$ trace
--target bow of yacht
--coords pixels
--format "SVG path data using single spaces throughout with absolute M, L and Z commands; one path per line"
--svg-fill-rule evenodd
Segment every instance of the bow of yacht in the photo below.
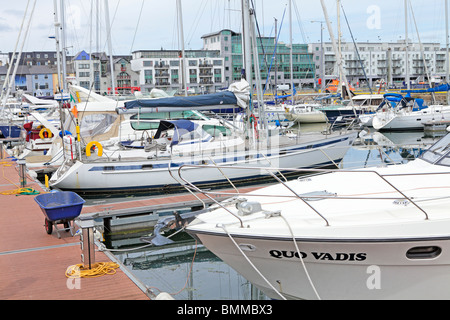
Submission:
M 347 171 L 328 171 L 320 170 L 314 175 L 303 176 L 290 182 L 279 180 L 278 184 L 244 194 L 239 194 L 198 217 L 188 226 L 187 231 L 199 240 L 210 250 L 272 298 L 277 299 L 444 299 L 449 298 L 447 287 L 450 282 L 450 221 L 448 213 L 450 202 L 450 136 L 448 135 L 432 147 L 419 159 L 403 165 Z

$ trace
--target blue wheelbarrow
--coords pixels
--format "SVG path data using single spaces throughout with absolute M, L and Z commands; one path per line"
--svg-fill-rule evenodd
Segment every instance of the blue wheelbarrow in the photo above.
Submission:
M 37 202 L 45 216 L 45 222 L 44 226 L 47 234 L 52 234 L 54 227 L 59 238 L 61 238 L 59 231 L 70 232 L 72 236 L 74 235 L 73 230 L 73 220 L 79 216 L 82 210 L 85 200 L 75 193 L 67 191 L 61 192 L 55 192 L 39 195 L 35 197 L 35 201 Z M 56 226 L 61 224 L 65 227 L 61 229 Z

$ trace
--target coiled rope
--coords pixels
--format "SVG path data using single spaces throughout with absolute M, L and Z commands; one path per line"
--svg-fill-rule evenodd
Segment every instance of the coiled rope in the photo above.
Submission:
M 17 188 L 13 190 L 8 190 L 0 192 L 1 195 L 37 195 L 42 193 L 32 188 L 28 187 L 21 188 L 15 183 L 10 180 L 5 176 L 4 167 L 11 167 L 12 163 L 8 161 L 2 161 L 0 164 L 2 166 L 2 170 L 3 178 L 8 181 L 12 184 L 16 186 Z
M 115 275 L 116 271 L 120 266 L 116 263 L 112 262 L 102 262 L 92 265 L 94 266 L 90 269 L 84 267 L 83 264 L 78 264 L 67 267 L 65 274 L 67 278 L 75 279 L 76 278 L 94 278 L 106 275 Z

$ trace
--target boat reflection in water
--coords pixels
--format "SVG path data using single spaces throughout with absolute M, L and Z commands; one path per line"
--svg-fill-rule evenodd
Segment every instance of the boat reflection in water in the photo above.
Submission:
M 194 241 L 190 238 L 162 248 L 151 248 L 143 252 L 122 254 L 116 255 L 131 271 L 142 282 L 156 295 L 162 292 L 168 292 L 175 300 L 267 300 L 267 297 L 247 280 L 223 262 L 201 244 L 196 245 Z

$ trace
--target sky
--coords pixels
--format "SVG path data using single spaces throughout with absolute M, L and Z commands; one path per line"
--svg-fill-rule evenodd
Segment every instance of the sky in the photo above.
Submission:
M 137 50 L 181 49 L 177 19 L 176 0 L 108 0 L 111 27 L 112 50 L 114 55 L 127 55 Z M 31 21 L 29 18 L 34 0 L 0 0 L 0 52 L 12 52 L 17 44 L 18 51 L 23 45 L 23 51 L 55 51 L 55 39 L 48 38 L 55 35 L 54 18 L 54 0 L 37 0 Z M 405 39 L 405 17 L 404 0 L 340 0 L 355 40 L 361 42 L 396 41 Z M 225 29 L 230 29 L 237 32 L 241 31 L 240 0 L 181 0 L 185 49 L 202 49 L 202 35 Z M 65 4 L 66 18 L 66 43 L 69 56 L 82 50 L 110 52 L 106 40 L 105 0 L 93 0 L 93 4 L 100 2 L 100 12 L 91 9 L 91 0 L 63 0 Z M 414 41 L 438 42 L 445 46 L 445 0 L 408 0 L 408 38 Z M 293 0 L 293 13 L 292 26 L 294 43 L 313 43 L 320 42 L 320 24 L 310 21 L 324 21 L 324 14 L 319 0 Z M 274 20 L 278 20 L 281 41 L 289 43 L 289 29 L 288 0 L 250 0 L 254 3 L 258 23 L 261 33 L 265 36 L 274 36 Z M 337 35 L 337 0 L 324 0 L 335 36 Z M 347 24 L 341 9 L 341 29 L 343 41 L 352 41 Z M 23 35 L 29 24 L 29 31 L 27 37 L 22 36 L 18 41 L 20 27 L 23 21 Z M 324 29 L 324 41 L 330 41 L 328 29 Z M 24 20 L 25 10 L 29 2 L 28 13 Z M 59 8 L 61 0 L 56 0 Z M 100 30 L 97 42 L 97 29 Z

